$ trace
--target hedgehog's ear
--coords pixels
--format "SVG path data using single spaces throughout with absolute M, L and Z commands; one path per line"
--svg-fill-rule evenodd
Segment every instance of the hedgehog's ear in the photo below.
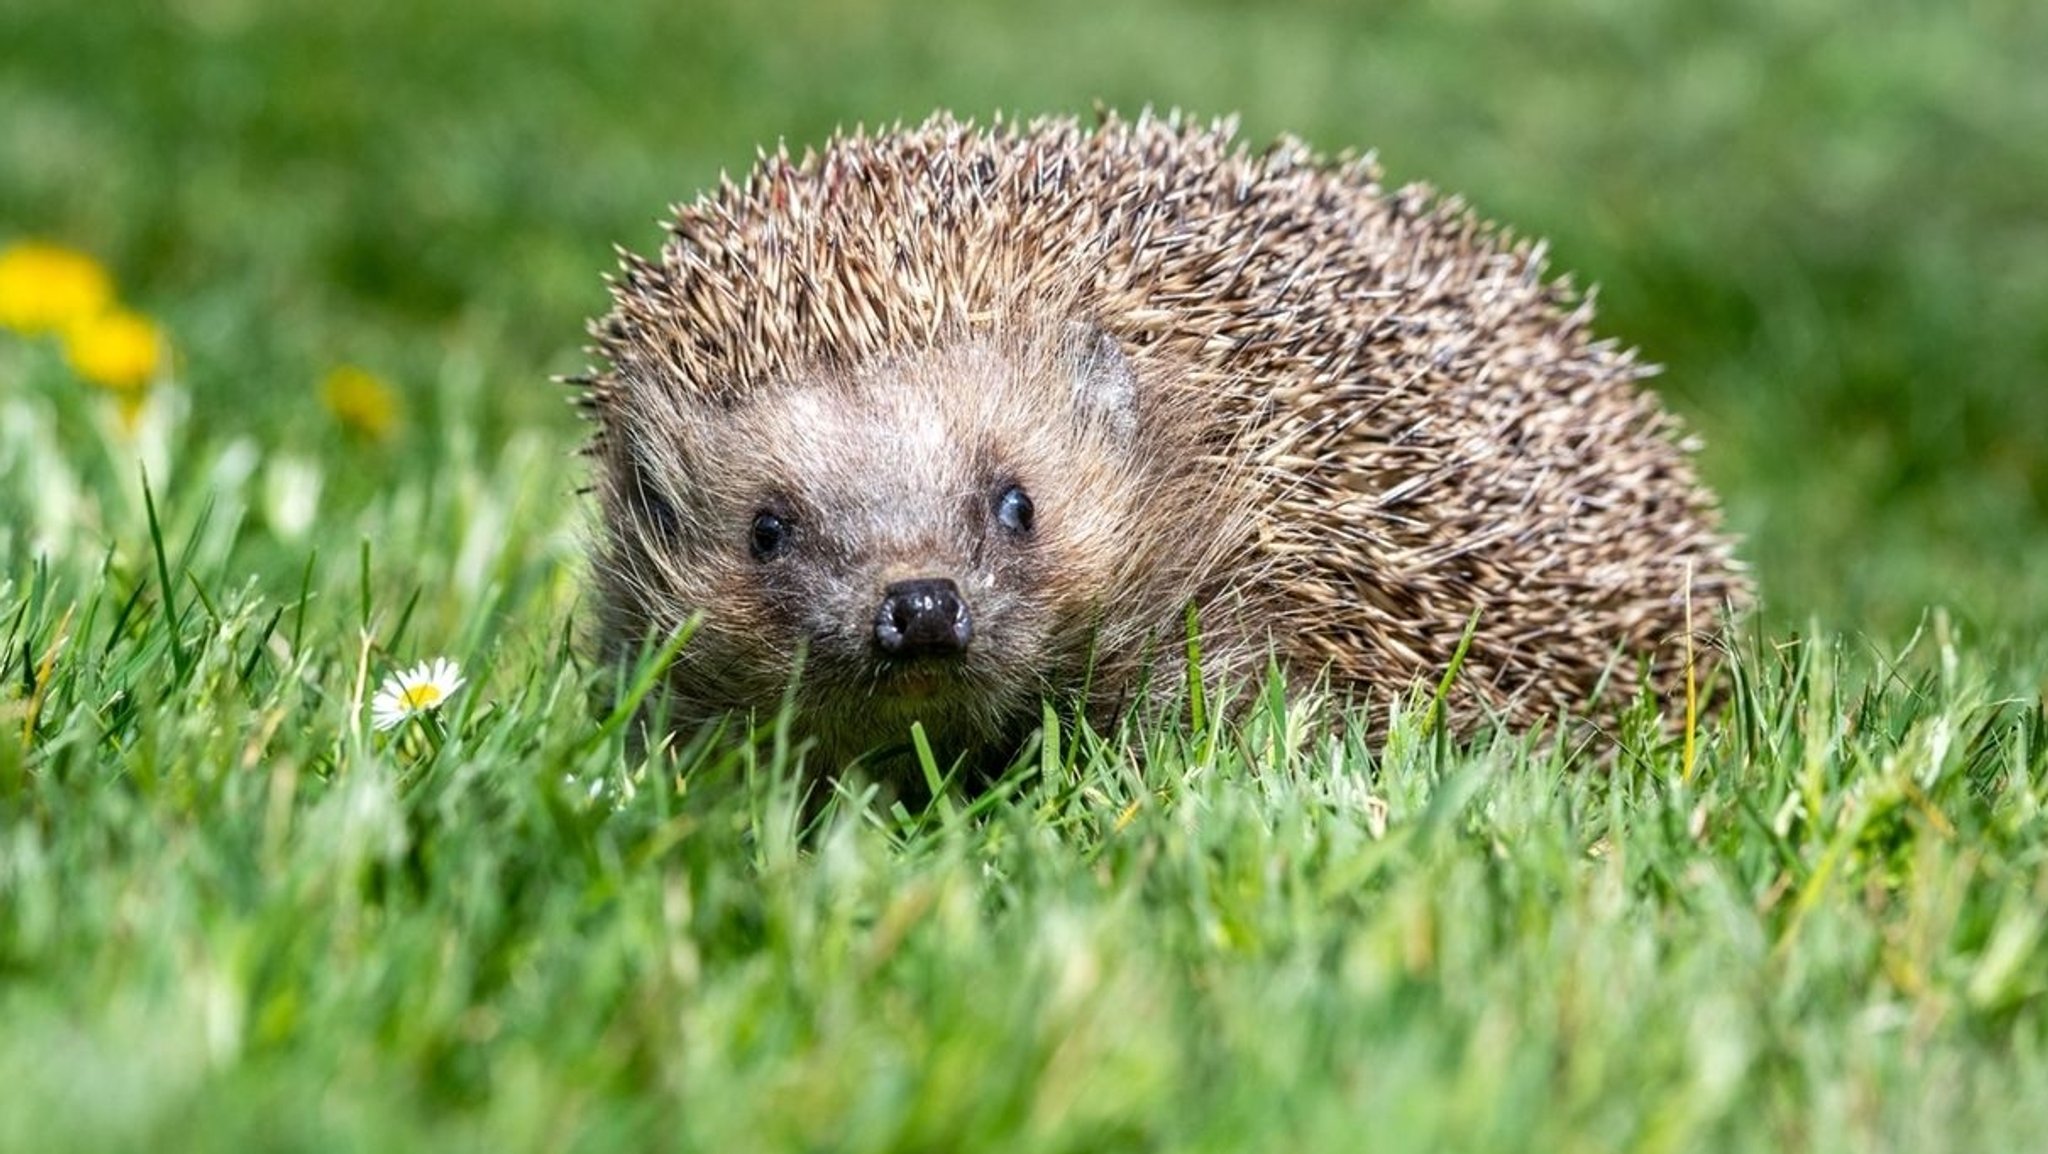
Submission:
M 1119 440 L 1127 440 L 1135 433 L 1137 421 L 1137 382 L 1134 369 L 1126 353 L 1114 336 L 1094 323 L 1073 322 L 1067 326 L 1065 361 L 1072 375 L 1074 399 L 1080 411 L 1090 419 L 1099 422 Z
M 613 484 L 633 523 L 660 545 L 674 547 L 681 544 L 684 526 L 682 518 L 674 503 L 664 490 L 659 472 L 649 466 L 644 446 L 635 438 L 621 438 L 613 451 Z

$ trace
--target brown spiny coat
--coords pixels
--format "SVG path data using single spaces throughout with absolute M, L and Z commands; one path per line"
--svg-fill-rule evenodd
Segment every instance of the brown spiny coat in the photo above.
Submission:
M 679 722 L 777 706 L 794 686 L 797 719 L 830 768 L 923 722 L 943 753 L 1001 753 L 1039 722 L 1043 700 L 1105 717 L 1138 697 L 1177 691 L 1186 606 L 1200 614 L 1206 679 L 1228 684 L 1277 661 L 1290 678 L 1355 700 L 1386 699 L 1441 674 L 1473 613 L 1479 617 L 1452 714 L 1462 726 L 1496 715 L 1516 724 L 1603 707 L 1639 691 L 1644 662 L 1665 689 L 1680 667 L 1688 596 L 1703 623 L 1748 592 L 1676 420 L 1637 384 L 1648 372 L 1630 352 L 1592 333 L 1588 302 L 1545 272 L 1541 246 L 1513 240 L 1425 188 L 1384 189 L 1370 160 L 1327 163 L 1291 140 L 1254 153 L 1234 142 L 1231 127 L 1156 118 L 974 127 L 940 115 L 915 128 L 843 137 L 800 159 L 765 154 L 749 176 L 679 208 L 658 259 L 625 256 L 612 311 L 594 327 L 602 365 L 588 380 L 603 517 L 597 567 L 606 643 L 618 652 L 701 619 L 668 678 Z M 952 580 L 973 617 L 972 641 L 942 660 L 894 661 L 876 649 L 876 604 L 893 582 L 919 576 Z

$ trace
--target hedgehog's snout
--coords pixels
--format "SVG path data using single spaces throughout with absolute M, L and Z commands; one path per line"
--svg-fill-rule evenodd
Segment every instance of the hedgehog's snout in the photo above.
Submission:
M 888 658 L 905 660 L 925 656 L 951 656 L 964 652 L 972 636 L 971 613 L 956 584 L 950 579 L 928 578 L 895 582 L 886 587 L 875 617 L 873 636 L 878 650 Z

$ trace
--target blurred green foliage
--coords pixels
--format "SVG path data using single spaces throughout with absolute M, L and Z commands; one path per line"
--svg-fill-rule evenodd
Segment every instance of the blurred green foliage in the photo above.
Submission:
M 663 206 L 750 162 L 757 143 L 819 141 L 838 126 L 918 118 L 941 105 L 968 114 L 1086 113 L 1095 102 L 1240 114 L 1251 141 L 1290 131 L 1329 151 L 1376 148 L 1394 180 L 1428 179 L 1524 232 L 1550 237 L 1556 266 L 1600 287 L 1605 329 L 1670 367 L 1660 386 L 1706 438 L 1705 472 L 1724 493 L 1777 618 L 1896 634 L 1936 602 L 1990 631 L 2048 625 L 2048 57 L 2048 9 L 2034 3 L 1667 2 L 1462 0 L 1448 4 L 975 2 L 919 5 L 863 0 L 582 4 L 505 0 L 453 5 L 185 0 L 94 5 L 0 0 L 0 234 L 49 236 L 106 258 L 176 333 L 203 428 L 298 444 L 324 435 L 305 415 L 311 380 L 337 359 L 372 364 L 412 390 L 425 416 L 413 448 L 427 451 L 441 430 L 434 385 L 453 356 L 485 382 L 462 417 L 495 437 L 538 423 L 568 446 L 577 434 L 545 377 L 578 366 L 581 323 L 601 306 L 610 244 L 650 247 Z

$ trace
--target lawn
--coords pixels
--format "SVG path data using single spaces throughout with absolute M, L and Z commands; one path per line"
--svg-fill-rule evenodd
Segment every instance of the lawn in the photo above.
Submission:
M 2013 1150 L 2048 1144 L 2048 132 L 2048 10 L 2026 5 L 1463 3 L 1453 5 L 818 3 L 349 5 L 206 0 L 92 6 L 0 0 L 0 247 L 38 241 L 90 255 L 79 289 L 119 303 L 92 341 L 0 328 L 0 1149 L 1290 1149 Z M 771 144 L 929 112 L 1086 112 L 1095 101 L 1239 113 L 1252 140 L 1292 131 L 1328 151 L 1375 148 L 1394 180 L 1429 179 L 1532 235 L 1600 299 L 1602 327 L 1669 367 L 1655 385 L 1694 427 L 1764 595 L 1689 751 L 1642 708 L 1591 747 L 1540 734 L 1448 739 L 1413 701 L 1369 741 L 1338 742 L 1273 692 L 1228 725 L 1048 734 L 996 791 L 911 812 L 850 789 L 817 808 L 776 731 L 738 753 L 701 744 L 650 760 L 631 750 L 622 687 L 587 659 L 579 426 L 551 375 L 576 371 L 614 244 L 651 248 L 662 210 Z M 390 673 L 446 655 L 468 680 L 431 719 L 376 732 L 370 700 Z M 137 324 L 166 355 L 136 372 Z

